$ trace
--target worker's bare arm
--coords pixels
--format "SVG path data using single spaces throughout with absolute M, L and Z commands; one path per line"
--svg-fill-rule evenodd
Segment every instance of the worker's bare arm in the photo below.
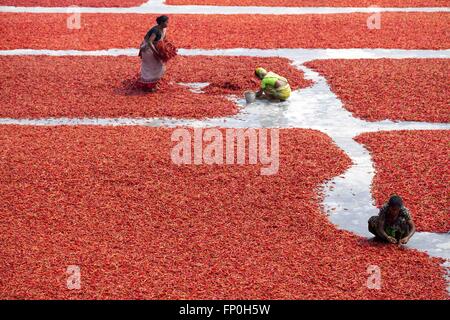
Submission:
M 159 53 L 154 44 L 154 42 L 156 38 L 156 34 L 154 32 L 149 38 L 147 42 L 148 47 L 151 49 L 154 54 L 159 55 Z
M 384 219 L 380 219 L 380 221 L 378 225 L 378 233 L 388 241 L 392 243 L 397 243 L 397 240 L 394 238 L 386 234 L 385 230 L 384 229 Z
M 411 220 L 408 221 L 409 227 L 409 234 L 407 236 L 400 240 L 401 245 L 402 244 L 406 244 L 410 239 L 413 235 L 415 233 L 416 229 L 414 222 Z

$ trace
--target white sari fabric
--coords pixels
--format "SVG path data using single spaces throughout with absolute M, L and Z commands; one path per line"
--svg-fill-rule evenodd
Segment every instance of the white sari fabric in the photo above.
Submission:
M 162 61 L 158 59 L 154 56 L 153 52 L 144 41 L 140 46 L 141 54 L 141 75 L 140 80 L 145 83 L 150 83 L 155 82 L 161 79 L 165 72 L 166 68 Z

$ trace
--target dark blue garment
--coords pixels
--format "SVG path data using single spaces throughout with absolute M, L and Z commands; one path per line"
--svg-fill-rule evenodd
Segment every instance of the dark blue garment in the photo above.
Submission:
M 156 42 L 160 41 L 162 36 L 162 32 L 159 30 L 157 26 L 154 26 L 148 31 L 145 37 L 145 41 L 148 41 L 152 34 L 156 34 L 155 41 Z

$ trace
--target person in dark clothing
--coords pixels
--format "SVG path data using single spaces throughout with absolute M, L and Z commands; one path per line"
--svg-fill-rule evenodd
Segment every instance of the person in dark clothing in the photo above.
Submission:
M 389 200 L 388 203 L 384 204 L 380 210 L 378 216 L 372 216 L 368 221 L 368 228 L 370 232 L 380 239 L 391 243 L 406 244 L 415 232 L 416 228 L 408 209 L 404 206 L 402 198 L 397 195 L 392 195 Z
M 159 16 L 156 20 L 157 24 L 148 31 L 140 47 L 139 56 L 141 59 L 141 70 L 139 84 L 148 91 L 153 92 L 156 90 L 157 83 L 163 76 L 166 69 L 157 48 L 157 42 L 164 40 L 169 19 L 167 16 Z

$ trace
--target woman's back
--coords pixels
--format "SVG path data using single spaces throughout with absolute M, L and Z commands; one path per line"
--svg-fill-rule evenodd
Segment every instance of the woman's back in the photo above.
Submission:
M 155 34 L 155 40 L 153 41 L 157 42 L 160 41 L 163 35 L 162 31 L 157 27 L 159 26 L 154 26 L 148 31 L 145 37 L 145 41 L 148 41 L 152 34 Z

